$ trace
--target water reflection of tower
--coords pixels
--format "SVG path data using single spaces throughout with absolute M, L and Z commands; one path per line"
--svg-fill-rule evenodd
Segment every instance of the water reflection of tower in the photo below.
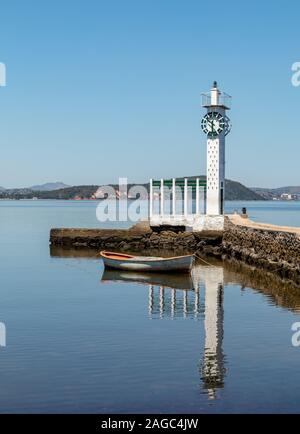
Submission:
M 224 357 L 222 348 L 223 336 L 223 281 L 224 279 L 222 267 L 201 267 L 201 277 L 205 284 L 205 317 L 204 321 L 205 333 L 205 344 L 202 364 L 201 369 L 201 377 L 204 387 L 207 391 L 210 399 L 215 399 L 217 388 L 222 388 L 224 383 Z

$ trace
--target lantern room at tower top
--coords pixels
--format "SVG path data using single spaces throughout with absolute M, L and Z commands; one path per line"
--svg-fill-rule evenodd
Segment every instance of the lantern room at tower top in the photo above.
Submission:
M 231 101 L 232 97 L 226 93 L 219 90 L 217 86 L 217 82 L 215 81 L 214 80 L 212 88 L 210 92 L 204 93 L 201 94 L 202 100 L 202 107 L 206 108 L 219 107 L 223 108 L 226 110 L 230 110 L 231 108 Z
M 231 130 L 231 123 L 225 112 L 231 108 L 231 96 L 219 90 L 215 80 L 210 91 L 202 94 L 202 105 L 207 111 L 201 122 L 202 131 L 207 135 L 207 142 L 206 180 L 200 178 L 183 178 L 179 182 L 175 179 L 169 180 L 150 180 L 149 218 L 151 227 L 183 226 L 192 230 L 223 230 L 224 224 L 225 180 L 225 138 Z

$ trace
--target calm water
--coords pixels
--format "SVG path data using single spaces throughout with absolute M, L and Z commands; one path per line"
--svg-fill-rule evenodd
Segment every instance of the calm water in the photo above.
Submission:
M 94 257 L 74 256 L 74 252 L 54 250 L 50 256 L 48 241 L 50 227 L 96 227 L 100 225 L 95 219 L 95 202 L 5 202 L 0 203 L 0 265 L 1 281 L 0 304 L 0 321 L 6 325 L 7 346 L 0 348 L 0 369 L 1 375 L 0 412 L 246 412 L 300 412 L 300 349 L 291 345 L 291 323 L 300 320 L 300 291 L 288 287 L 264 274 L 217 263 L 210 267 L 197 264 L 191 279 L 180 277 L 153 276 L 103 272 L 102 262 Z M 300 203 L 250 203 L 246 203 L 251 218 L 279 224 L 300 226 Z M 245 203 L 229 203 L 228 210 L 241 208 Z

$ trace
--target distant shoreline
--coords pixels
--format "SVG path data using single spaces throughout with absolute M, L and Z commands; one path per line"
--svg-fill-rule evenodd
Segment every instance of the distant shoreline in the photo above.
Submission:
M 0 200 L 79 200 L 77 201 L 101 200 L 106 194 L 106 187 L 113 189 L 113 193 L 110 193 L 111 197 L 115 197 L 119 200 L 120 197 L 129 200 L 136 200 L 132 197 L 134 193 L 130 191 L 132 187 L 138 186 L 143 187 L 143 193 L 141 199 L 148 199 L 150 188 L 150 183 L 129 183 L 121 186 L 117 184 L 68 186 L 61 188 L 44 189 L 48 186 L 58 185 L 58 183 L 50 183 L 39 186 L 41 190 L 31 188 L 22 188 L 10 189 L 0 188 Z M 236 181 L 226 179 L 225 188 L 225 201 L 269 201 L 296 202 L 300 201 L 300 187 L 295 186 L 265 189 L 267 188 L 249 188 L 242 184 Z M 202 176 L 196 177 L 191 176 L 186 178 L 188 182 L 193 181 L 198 178 L 200 180 L 205 181 L 206 177 Z M 184 178 L 175 178 L 182 182 Z M 61 182 L 60 185 L 66 185 Z M 194 198 L 195 192 L 192 193 Z
M 22 198 L 18 199 L 14 198 L 0 198 L 0 202 L 8 201 L 13 202 L 33 202 L 40 201 L 38 202 L 45 201 L 57 201 L 80 202 L 97 202 L 102 201 L 107 199 L 98 198 L 94 199 L 90 199 L 86 198 L 85 199 L 63 198 Z M 300 199 L 293 199 L 287 200 L 273 199 L 226 199 L 226 202 L 260 202 L 265 203 L 263 202 L 286 203 L 296 203 L 300 202 Z M 134 201 L 138 199 L 132 198 L 121 199 L 115 198 L 119 201 L 120 200 Z M 112 197 L 111 200 L 115 200 Z M 146 199 L 140 199 L 143 200 L 148 200 Z

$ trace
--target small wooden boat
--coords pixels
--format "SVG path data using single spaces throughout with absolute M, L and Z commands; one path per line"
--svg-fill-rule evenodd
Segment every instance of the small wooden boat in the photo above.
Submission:
M 160 257 L 154 257 L 136 256 L 113 252 L 101 251 L 100 254 L 104 262 L 105 267 L 124 270 L 145 271 L 182 272 L 188 272 L 191 270 L 194 260 L 194 255 L 189 255 L 166 258 Z

